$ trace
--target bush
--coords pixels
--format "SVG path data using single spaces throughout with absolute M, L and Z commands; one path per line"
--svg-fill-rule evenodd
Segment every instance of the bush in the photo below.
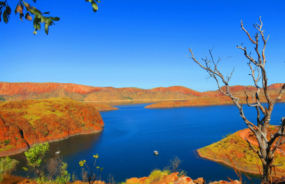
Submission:
M 32 167 L 35 171 L 38 176 L 39 179 L 41 180 L 43 176 L 43 171 L 42 173 L 39 169 L 39 167 L 46 153 L 49 149 L 49 144 L 47 143 L 43 143 L 45 144 L 40 144 L 36 145 L 28 150 L 29 151 L 24 152 L 25 155 L 28 162 L 28 166 Z
M 0 97 L 0 101 L 5 101 L 5 98 L 1 96 Z
M 157 170 L 153 170 L 155 171 L 152 171 L 150 175 L 149 176 L 149 177 L 146 181 L 146 183 L 150 183 L 161 180 L 163 177 L 163 176 L 167 176 L 169 172 L 165 171 Z
M 70 178 L 71 178 L 70 175 L 67 170 L 66 171 L 68 165 L 66 165 L 68 164 L 64 162 L 60 163 L 62 164 L 61 168 L 60 175 L 56 177 L 56 183 L 65 183 L 69 182 Z
M 3 179 L 3 176 L 6 174 L 10 174 L 16 167 L 16 165 L 20 162 L 14 159 L 11 159 L 11 158 L 7 156 L 8 157 L 2 158 L 0 160 L 0 181 L 4 180 Z
M 82 179 L 84 183 L 87 179 L 87 181 L 89 184 L 94 183 L 94 182 L 96 179 L 95 168 L 96 168 L 98 173 L 99 169 L 102 173 L 103 167 L 96 166 L 96 162 L 99 156 L 98 155 L 98 154 L 92 156 L 96 159 L 95 160 L 93 166 L 94 167 L 89 168 L 87 164 L 86 165 L 86 160 L 81 160 L 79 163 L 80 166 L 82 167 L 86 166 L 85 167 L 89 170 L 87 171 L 85 171 L 84 168 L 82 168 Z
M 8 140 L 4 140 L 4 144 L 7 145 L 11 142 Z

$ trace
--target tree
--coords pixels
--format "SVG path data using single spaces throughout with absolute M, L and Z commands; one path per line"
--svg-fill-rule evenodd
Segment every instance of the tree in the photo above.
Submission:
M 281 145 L 285 143 L 285 140 L 281 140 L 284 136 L 285 121 L 285 117 L 281 118 L 281 124 L 277 132 L 273 136 L 272 134 L 269 141 L 267 138 L 268 127 L 270 124 L 271 116 L 273 109 L 274 105 L 282 99 L 282 95 L 285 90 L 285 83 L 281 88 L 278 96 L 274 99 L 270 96 L 268 88 L 268 81 L 267 74 L 265 69 L 266 59 L 265 54 L 265 50 L 269 36 L 265 39 L 264 32 L 262 29 L 263 24 L 260 16 L 259 20 L 261 24 L 254 24 L 254 26 L 257 31 L 253 39 L 247 31 L 243 26 L 243 22 L 241 20 L 241 26 L 242 30 L 246 33 L 249 39 L 255 46 L 255 51 L 257 55 L 257 61 L 248 53 L 246 47 L 238 46 L 236 47 L 244 52 L 245 57 L 249 60 L 248 64 L 250 68 L 253 81 L 256 88 L 255 96 L 252 97 L 253 103 L 249 103 L 248 97 L 247 93 L 245 93 L 247 105 L 256 109 L 257 113 L 257 125 L 254 124 L 247 119 L 244 113 L 242 105 L 239 101 L 239 98 L 235 97 L 230 91 L 229 82 L 233 74 L 234 70 L 226 77 L 220 72 L 217 65 L 221 59 L 214 61 L 212 53 L 212 50 L 209 50 L 210 55 L 210 59 L 202 58 L 205 63 L 203 66 L 194 56 L 192 49 L 189 49 L 191 56 L 190 58 L 195 62 L 202 68 L 207 71 L 211 78 L 213 78 L 216 80 L 219 90 L 222 94 L 231 98 L 235 106 L 239 109 L 239 113 L 241 117 L 246 124 L 248 128 L 252 131 L 258 141 L 259 149 L 254 148 L 252 144 L 247 140 L 246 140 L 253 151 L 258 154 L 263 166 L 262 178 L 264 182 L 270 182 L 271 178 L 270 176 L 272 167 L 276 167 L 273 164 L 274 158 L 274 154 L 277 148 Z M 261 90 L 263 90 L 266 100 L 268 107 L 266 107 L 260 103 L 260 94 Z M 259 38 L 261 35 L 263 46 L 261 53 L 260 54 L 259 47 Z M 219 78 L 226 87 L 226 91 L 223 91 L 219 84 Z M 262 87 L 259 86 L 258 83 L 261 79 Z M 256 70 L 251 66 L 256 66 Z
M 29 166 L 36 170 L 35 171 L 39 178 L 40 180 L 42 176 L 42 174 L 39 168 L 42 161 L 45 155 L 49 149 L 49 145 L 47 142 L 43 144 L 39 144 L 34 146 L 24 153 L 28 163 L 28 167 Z
M 48 36 L 49 28 L 49 26 L 54 25 L 54 21 L 59 21 L 60 19 L 59 17 L 55 17 L 49 16 L 49 12 L 46 12 L 42 13 L 41 11 L 22 0 L 19 0 L 19 1 L 15 9 L 15 14 L 19 13 L 20 18 L 21 22 L 23 17 L 29 21 L 33 21 L 34 30 L 33 34 L 37 34 L 37 30 L 41 30 L 41 23 L 44 23 L 45 31 L 45 32 Z M 9 21 L 11 12 L 11 8 L 8 4 L 8 0 L 3 0 L 1 1 L 0 2 L 0 23 L 2 19 L 1 16 L 3 16 L 3 20 L 6 24 Z M 90 2 L 93 10 L 95 13 L 98 9 L 98 5 L 96 4 L 101 2 L 98 0 L 85 0 L 86 2 Z M 35 3 L 37 1 L 35 0 L 31 0 Z M 31 15 L 35 15 L 33 19 Z M 26 11 L 26 13 L 23 12 Z

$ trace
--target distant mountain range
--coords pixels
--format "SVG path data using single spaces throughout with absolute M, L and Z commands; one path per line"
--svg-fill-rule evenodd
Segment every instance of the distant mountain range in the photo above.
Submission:
M 219 97 L 223 96 L 218 90 L 214 91 L 200 92 L 181 86 L 164 87 L 160 87 L 151 89 L 143 89 L 131 87 L 124 88 L 102 87 L 95 87 L 76 84 L 68 83 L 16 83 L 0 82 L 0 100 L 5 101 L 14 101 L 32 99 L 42 99 L 58 97 L 68 97 L 77 101 L 92 102 L 122 101 L 132 101 L 136 100 L 147 101 L 179 100 L 191 100 L 203 97 Z M 251 94 L 257 90 L 254 86 L 233 86 L 229 88 L 233 94 L 237 96 L 244 96 L 244 92 L 247 91 Z M 273 96 L 277 96 L 282 84 L 280 83 L 269 85 L 270 92 Z M 261 90 L 261 97 L 263 92 Z

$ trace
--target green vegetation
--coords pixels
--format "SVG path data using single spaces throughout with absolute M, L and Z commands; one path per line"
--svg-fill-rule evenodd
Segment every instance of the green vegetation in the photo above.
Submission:
M 53 103 L 56 103 L 60 105 L 66 102 L 66 99 L 50 99 L 48 100 L 42 101 L 28 106 L 26 110 L 27 112 L 28 113 L 23 116 L 26 119 L 33 125 L 36 120 L 41 120 L 41 116 L 42 118 L 44 116 L 55 115 L 59 117 L 64 117 L 64 112 L 67 111 L 62 108 L 59 108 L 59 110 L 54 110 L 51 106 L 50 102 L 53 101 Z
M 31 171 L 36 174 L 36 178 L 32 179 L 28 179 L 31 183 L 35 182 L 39 184 L 65 184 L 70 183 L 71 177 L 74 182 L 77 178 L 74 173 L 72 175 L 67 171 L 68 163 L 63 162 L 61 157 L 58 155 L 56 155 L 47 160 L 46 166 L 39 169 L 45 155 L 49 150 L 49 143 L 39 144 L 34 146 L 25 153 L 29 169 L 26 166 L 21 168 L 26 172 Z M 166 182 L 170 179 L 177 180 L 177 174 L 171 175 L 171 170 L 160 170 L 156 169 L 151 172 L 151 174 L 141 182 L 139 178 L 137 181 L 133 182 L 130 180 L 120 184 L 142 184 L 142 182 L 145 184 L 149 184 L 162 181 Z M 96 183 L 96 179 L 101 179 L 94 173 L 96 172 L 103 171 L 103 167 L 96 166 L 96 162 L 99 157 L 97 153 L 96 155 L 93 155 L 94 161 L 93 167 L 89 167 L 86 162 L 86 160 L 80 160 L 79 165 L 88 169 L 87 171 L 84 171 L 84 168 L 82 170 L 82 180 L 87 183 L 92 184 Z M 0 159 L 0 182 L 4 174 L 8 174 L 15 168 L 18 161 L 16 161 L 8 157 Z M 176 157 L 170 162 L 175 164 L 175 170 L 181 161 Z M 113 176 L 109 174 L 109 184 L 114 184 L 116 183 Z M 182 170 L 178 176 L 184 175 Z M 174 183 L 172 182 L 168 182 L 169 184 Z
M 148 178 L 144 183 L 146 184 L 150 184 L 154 182 L 160 181 L 164 176 L 168 176 L 170 173 L 170 171 L 169 170 L 165 170 L 161 171 L 161 170 L 155 169 L 155 171 L 154 169 L 148 177 Z M 133 182 L 127 181 L 129 182 L 125 181 L 127 182 L 123 182 L 119 184 L 140 184 L 137 182 Z
M 43 143 L 45 144 L 39 144 L 34 146 L 24 153 L 26 158 L 28 162 L 28 166 L 32 167 L 35 171 L 40 181 L 44 176 L 43 172 L 39 169 L 39 168 L 45 155 L 49 149 L 49 144 L 47 143 Z
M 60 164 L 62 164 L 61 166 L 60 175 L 56 177 L 56 183 L 65 183 L 69 182 L 70 178 L 70 175 L 66 169 L 67 169 L 67 163 L 63 162 Z
M 228 137 L 233 134 L 230 133 L 228 134 L 225 135 L 227 136 L 223 136 L 223 138 Z
M 248 143 L 239 136 L 239 132 L 236 132 L 236 133 L 229 135 L 225 138 L 220 141 L 200 149 L 199 150 L 202 155 L 214 160 L 218 160 L 228 164 L 228 165 L 232 166 L 232 163 L 230 162 L 229 157 L 234 161 L 234 165 L 239 169 L 240 169 L 257 173 L 259 173 L 259 168 L 262 168 L 262 164 L 257 154 L 249 147 Z M 276 173 L 281 173 L 285 171 L 285 156 L 279 153 L 276 153 L 275 156 L 274 165 L 276 165 L 283 164 L 283 165 L 276 168 Z M 257 149 L 258 149 L 257 146 L 253 146 Z
M 103 169 L 103 167 L 96 166 L 96 162 L 99 157 L 97 153 L 96 155 L 93 155 L 93 158 L 95 158 L 94 163 L 92 168 L 91 168 L 86 164 L 86 160 L 81 160 L 79 163 L 80 166 L 82 167 L 86 166 L 85 167 L 89 170 L 85 171 L 83 167 L 82 169 L 82 178 L 83 182 L 87 181 L 89 184 L 94 183 L 94 182 L 96 179 L 95 169 L 96 169 L 98 173 L 99 169 L 102 173 Z
M 149 184 L 153 182 L 158 181 L 162 179 L 162 177 L 169 175 L 169 171 L 154 170 L 154 172 L 153 170 L 149 176 L 150 177 L 146 180 L 146 184 Z
M 60 19 L 59 17 L 55 17 L 49 16 L 49 12 L 45 12 L 43 13 L 39 10 L 33 6 L 30 6 L 30 4 L 23 1 L 19 1 L 16 7 L 14 12 L 19 14 L 20 19 L 23 21 L 23 16 L 26 20 L 31 21 L 33 20 L 34 32 L 32 33 L 37 34 L 37 30 L 41 30 L 41 23 L 44 23 L 45 33 L 48 34 L 49 28 L 49 26 L 54 25 L 54 21 L 59 21 Z M 2 0 L 4 1 L 0 1 L 0 23 L 1 21 L 2 11 L 3 13 L 3 19 L 5 23 L 8 23 L 10 16 L 12 11 L 10 6 L 8 4 L 7 0 L 6 1 Z M 98 9 L 98 5 L 96 4 L 101 2 L 98 0 L 86 0 L 86 1 L 90 2 L 93 10 L 95 13 Z M 37 0 L 33 0 L 34 4 Z M 33 19 L 31 15 L 35 15 Z
M 1 96 L 0 97 L 0 101 L 3 101 L 4 103 L 5 99 L 5 98 Z
M 8 140 L 4 140 L 4 144 L 7 145 L 11 142 Z
M 0 158 L 0 183 L 3 179 L 3 176 L 6 174 L 10 174 L 16 167 L 16 166 L 19 162 L 19 161 L 12 159 L 11 158 L 7 156 L 8 157 L 2 158 Z

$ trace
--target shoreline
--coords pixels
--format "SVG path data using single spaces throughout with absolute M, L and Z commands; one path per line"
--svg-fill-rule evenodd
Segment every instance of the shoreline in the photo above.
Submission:
M 197 150 L 196 150 L 199 156 L 202 158 L 216 162 L 224 164 L 232 168 L 233 168 L 233 165 L 230 163 L 228 163 L 223 160 L 213 158 L 206 156 L 201 153 L 199 149 Z M 239 167 L 235 165 L 236 169 L 242 172 L 247 173 L 254 174 L 259 176 L 261 174 L 257 171 L 247 170 L 240 168 Z M 283 176 L 281 175 L 275 174 L 278 176 Z
M 210 104 L 206 105 L 193 105 L 179 106 L 171 106 L 157 107 L 147 107 L 147 106 L 143 108 L 153 109 L 160 108 L 164 109 L 165 108 L 174 108 L 189 107 L 199 107 L 214 106 L 229 105 L 235 105 L 233 104 Z
M 146 99 L 141 99 L 125 100 L 116 100 L 100 101 L 83 101 L 81 102 L 88 103 L 92 103 L 105 102 L 109 103 L 114 102 L 130 102 L 139 101 L 146 102 L 144 101 L 148 102 L 152 102 L 163 101 L 186 101 L 194 99 L 194 98 L 190 99 L 152 99 L 154 100 Z
M 196 150 L 199 156 L 200 157 L 204 159 L 205 159 L 220 163 L 230 167 L 234 169 L 234 167 L 237 169 L 238 170 L 245 173 L 253 174 L 259 176 L 260 176 L 260 175 L 259 171 L 250 170 L 250 167 L 249 169 L 245 169 L 241 168 L 234 163 L 234 166 L 233 165 L 231 162 L 226 162 L 225 160 L 221 160 L 217 158 L 213 158 L 208 156 L 203 155 L 200 150 L 201 149 L 203 148 L 201 148 Z M 237 132 L 235 133 L 237 133 L 239 137 L 245 141 L 244 137 L 241 137 L 241 135 L 243 132 L 250 131 L 247 129 L 243 129 L 245 130 L 241 130 Z M 282 177 L 284 174 L 281 172 L 277 172 L 276 175 L 276 177 Z M 254 144 L 250 138 L 249 141 L 253 144 Z M 262 172 L 262 165 L 261 167 L 261 174 Z M 241 163 L 243 162 L 239 162 L 237 163 Z
M 163 106 L 159 107 L 147 107 L 152 105 L 153 105 L 153 104 L 146 106 L 143 108 L 154 109 L 161 109 L 170 108 L 174 108 L 189 107 L 200 107 L 215 106 L 230 105 L 236 105 L 232 103 L 228 103 L 230 104 L 215 104 L 199 105 L 193 105 L 177 106 L 165 106 L 161 107 Z M 279 102 L 276 104 L 281 103 L 285 103 L 285 101 L 280 101 L 282 102 Z M 239 103 L 243 105 L 246 104 L 248 103 L 246 103 Z M 260 102 L 263 103 L 267 103 L 265 102 Z
M 39 142 L 29 145 L 31 147 L 34 145 L 49 142 L 47 143 L 54 142 L 55 142 L 67 139 L 74 136 L 81 135 L 93 134 L 94 133 L 99 133 L 103 131 L 103 127 L 102 126 L 102 130 L 97 131 L 99 130 L 88 132 L 82 132 L 74 134 L 71 134 L 65 137 L 51 140 L 40 142 Z M 28 146 L 25 148 L 21 148 L 16 150 L 10 151 L 6 151 L 0 152 L 0 158 L 4 157 L 18 154 L 26 151 L 30 149 L 29 148 Z

